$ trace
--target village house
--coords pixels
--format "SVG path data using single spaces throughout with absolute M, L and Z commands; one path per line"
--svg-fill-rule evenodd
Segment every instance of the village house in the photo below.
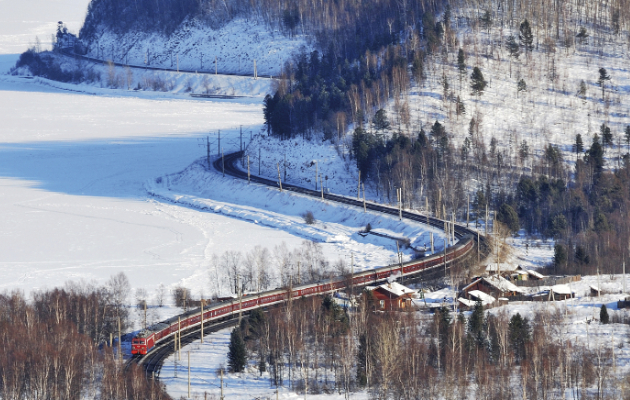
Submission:
M 398 310 L 407 308 L 411 306 L 411 301 L 417 293 L 417 291 L 404 286 L 396 282 L 391 282 L 375 287 L 366 287 L 366 289 L 371 291 L 378 304 L 378 308 L 381 310 Z
M 476 279 L 461 290 L 461 297 L 471 299 L 470 292 L 479 291 L 490 295 L 495 298 L 504 297 L 509 297 L 523 294 L 525 290 L 515 285 L 503 277 L 495 275 L 496 276 L 482 277 Z

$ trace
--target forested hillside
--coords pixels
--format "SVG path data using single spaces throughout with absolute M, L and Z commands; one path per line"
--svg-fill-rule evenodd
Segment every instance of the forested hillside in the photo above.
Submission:
M 288 64 L 275 94 L 265 99 L 265 116 L 270 134 L 285 138 L 321 132 L 349 151 L 363 179 L 376 190 L 379 199 L 395 202 L 394 189 L 403 188 L 404 206 L 421 209 L 438 216 L 467 220 L 466 209 L 470 201 L 471 218 L 483 224 L 488 217 L 503 222 L 512 233 L 520 229 L 557 240 L 554 268 L 559 272 L 617 271 L 626 255 L 630 228 L 627 211 L 630 200 L 628 147 L 630 143 L 630 114 L 626 106 L 630 93 L 630 74 L 628 70 L 630 5 L 627 1 L 499 1 L 424 3 L 415 19 L 395 13 L 406 7 L 395 8 L 383 21 L 387 22 L 378 42 L 339 40 L 340 46 L 353 44 L 357 57 L 324 46 L 322 53 L 303 54 Z

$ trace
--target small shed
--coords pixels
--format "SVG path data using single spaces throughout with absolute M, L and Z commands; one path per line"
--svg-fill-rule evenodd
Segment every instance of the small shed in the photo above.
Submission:
M 598 286 L 590 285 L 590 292 L 591 296 L 600 296 L 601 294 L 601 288 L 596 287 Z
M 550 296 L 549 300 L 553 301 L 569 299 L 573 297 L 573 293 L 568 285 L 563 284 L 559 284 L 551 287 L 549 292 L 549 296 Z
M 473 290 L 468 292 L 468 297 L 469 295 L 470 300 L 476 301 L 480 301 L 484 306 L 492 304 L 497 300 L 492 296 L 481 291 L 477 290 Z

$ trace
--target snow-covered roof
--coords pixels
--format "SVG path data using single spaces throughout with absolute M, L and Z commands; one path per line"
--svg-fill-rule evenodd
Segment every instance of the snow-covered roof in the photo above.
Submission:
M 379 286 L 378 288 L 380 288 L 388 292 L 389 292 L 398 297 L 408 294 L 414 294 L 418 292 L 414 290 L 404 286 L 396 282 L 390 282 L 392 283 L 387 283 Z
M 545 276 L 538 272 L 533 270 L 525 270 L 523 271 L 530 275 L 539 279 L 544 279 L 545 277 Z
M 500 267 L 500 271 L 503 272 L 513 272 L 517 271 L 518 267 L 518 265 L 511 264 L 505 263 L 499 263 L 498 266 Z M 494 273 L 498 272 L 498 270 L 497 263 L 491 263 L 493 264 L 488 264 L 486 268 L 486 272 L 490 273 Z
M 551 290 L 556 294 L 566 295 L 570 295 L 573 293 L 572 292 L 569 286 L 564 284 L 559 284 L 551 287 Z
M 496 299 L 494 297 L 483 292 L 478 290 L 473 290 L 468 293 L 468 294 L 473 297 L 481 301 L 482 305 L 485 305 L 494 303 Z
M 524 293 L 524 290 L 510 282 L 506 279 L 502 277 L 494 275 L 492 276 L 481 278 L 486 282 L 497 289 L 502 292 L 513 292 Z
M 468 307 L 474 307 L 475 303 L 476 303 L 475 301 L 464 298 L 458 298 L 457 301 Z

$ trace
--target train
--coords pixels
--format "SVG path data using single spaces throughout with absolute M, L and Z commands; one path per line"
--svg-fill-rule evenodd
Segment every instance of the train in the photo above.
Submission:
M 358 287 L 379 283 L 393 276 L 401 277 L 413 275 L 426 270 L 440 268 L 468 254 L 474 247 L 474 236 L 470 234 L 464 234 L 455 245 L 448 248 L 443 252 L 419 258 L 406 263 L 387 266 L 356 273 L 349 277 L 338 277 L 325 281 L 301 285 L 288 289 L 277 289 L 211 305 L 206 308 L 197 308 L 153 325 L 139 332 L 132 340 L 131 354 L 135 356 L 147 354 L 156 345 L 179 332 L 199 327 L 201 323 L 206 324 L 231 317 L 236 314 L 243 313 L 254 309 L 267 307 L 284 302 L 291 298 L 306 297 L 331 293 L 345 288 L 351 284 Z

